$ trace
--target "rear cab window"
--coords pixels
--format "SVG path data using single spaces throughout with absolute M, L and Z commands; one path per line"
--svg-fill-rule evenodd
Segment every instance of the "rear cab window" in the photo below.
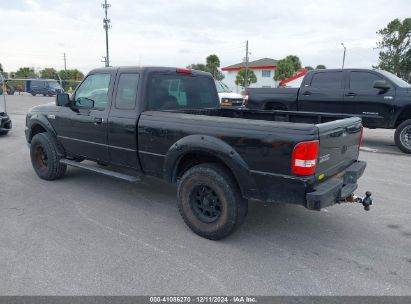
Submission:
M 153 73 L 149 76 L 148 87 L 148 110 L 155 110 L 188 109 L 215 108 L 219 106 L 219 101 L 216 92 L 213 79 L 209 77 L 198 75 L 170 74 Z

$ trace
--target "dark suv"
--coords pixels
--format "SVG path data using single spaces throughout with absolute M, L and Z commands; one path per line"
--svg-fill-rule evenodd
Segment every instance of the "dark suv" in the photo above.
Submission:
M 56 94 L 63 93 L 64 91 L 60 84 L 55 80 L 51 79 L 35 79 L 31 80 L 27 80 L 27 91 L 28 92 L 34 96 L 38 94 L 42 94 L 44 96 L 55 96 Z

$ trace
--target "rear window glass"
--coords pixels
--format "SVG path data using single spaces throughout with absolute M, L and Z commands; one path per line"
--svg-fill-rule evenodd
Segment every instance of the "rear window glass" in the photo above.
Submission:
M 311 83 L 311 87 L 322 89 L 320 88 L 327 89 L 334 89 L 341 88 L 342 80 L 342 72 L 321 72 L 323 73 L 318 73 L 314 74 Z
M 148 109 L 153 110 L 182 109 L 210 108 L 219 106 L 219 101 L 216 94 L 213 80 L 207 77 L 199 76 L 172 74 L 152 74 L 149 79 L 148 94 Z

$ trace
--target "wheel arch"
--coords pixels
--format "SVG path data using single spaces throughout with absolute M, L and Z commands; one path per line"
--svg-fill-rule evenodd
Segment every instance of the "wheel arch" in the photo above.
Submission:
M 54 144 L 55 144 L 57 151 L 60 156 L 64 156 L 65 155 L 65 151 L 61 144 L 59 142 L 57 138 L 57 135 L 52 125 L 42 116 L 35 114 L 34 117 L 32 116 L 29 121 L 28 124 L 29 134 L 28 132 L 27 140 L 30 144 L 35 135 L 39 133 L 46 133 L 50 134 Z
M 411 105 L 407 105 L 409 106 L 404 107 L 400 113 L 399 113 L 395 122 L 394 128 L 397 128 L 400 124 L 406 120 L 411 119 Z
M 218 138 L 212 136 L 202 135 L 190 135 L 179 140 L 171 147 L 167 153 L 163 171 L 165 180 L 169 182 L 174 183 L 189 169 L 196 165 L 203 163 L 216 163 L 227 169 L 233 177 L 239 187 L 243 197 L 246 198 L 256 197 L 257 188 L 249 170 L 248 166 L 242 158 L 230 145 Z

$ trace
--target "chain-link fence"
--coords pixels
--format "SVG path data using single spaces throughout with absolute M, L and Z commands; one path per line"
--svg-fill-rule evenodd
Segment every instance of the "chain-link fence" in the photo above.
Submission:
M 4 81 L 0 80 L 0 95 L 4 93 L 7 94 L 12 95 L 16 93 L 29 92 L 28 83 L 29 79 L 8 79 L 3 82 Z M 74 80 L 56 80 L 63 88 L 65 92 L 72 93 L 79 84 L 82 81 Z

